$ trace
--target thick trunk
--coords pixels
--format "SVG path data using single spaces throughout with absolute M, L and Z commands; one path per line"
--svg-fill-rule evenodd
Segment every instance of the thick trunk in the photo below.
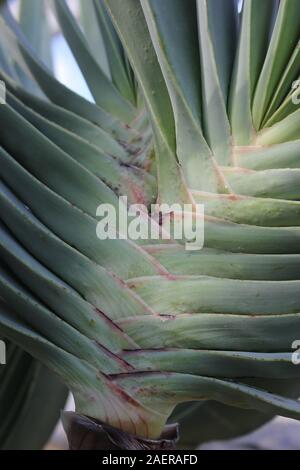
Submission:
M 90 418 L 69 412 L 63 412 L 62 417 L 63 423 L 68 439 L 70 450 L 171 450 L 176 448 L 176 444 L 178 440 L 178 425 L 172 425 L 166 426 L 159 440 L 148 440 L 134 436 L 99 422 Z

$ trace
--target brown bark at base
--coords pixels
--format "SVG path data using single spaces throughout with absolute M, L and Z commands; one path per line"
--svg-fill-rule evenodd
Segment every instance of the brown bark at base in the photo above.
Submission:
M 97 421 L 93 419 L 70 412 L 63 412 L 62 417 L 63 425 L 68 438 L 69 446 L 70 450 L 175 450 L 178 439 L 178 425 L 169 425 L 165 427 L 164 431 L 158 440 L 150 440 L 137 437 L 124 432 Z

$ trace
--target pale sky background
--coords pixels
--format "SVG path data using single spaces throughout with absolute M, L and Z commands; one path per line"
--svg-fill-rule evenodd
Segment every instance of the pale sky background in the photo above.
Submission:
M 91 94 L 79 69 L 71 51 L 70 50 L 66 42 L 61 34 L 57 32 L 57 26 L 53 17 L 51 16 L 50 20 L 53 31 L 52 54 L 53 56 L 54 72 L 57 78 L 64 84 L 74 91 L 80 94 L 86 98 L 92 100 Z M 68 3 L 73 12 L 78 16 L 79 6 L 79 0 L 67 0 Z M 10 0 L 11 8 L 16 18 L 18 15 L 18 0 Z

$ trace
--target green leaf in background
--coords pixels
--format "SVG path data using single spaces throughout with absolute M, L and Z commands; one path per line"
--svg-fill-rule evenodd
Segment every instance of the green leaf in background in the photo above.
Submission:
M 64 407 L 68 394 L 67 388 L 48 370 L 35 360 L 15 346 L 7 344 L 7 365 L 0 368 L 1 393 L 0 422 L 0 449 L 5 450 L 39 450 L 45 445 L 60 417 L 60 410 Z
M 20 25 L 22 30 L 32 46 L 34 48 L 37 55 L 47 66 L 51 70 L 53 66 L 52 56 L 51 35 L 50 27 L 48 19 L 48 12 L 46 9 L 46 4 L 45 0 L 21 0 L 20 5 Z

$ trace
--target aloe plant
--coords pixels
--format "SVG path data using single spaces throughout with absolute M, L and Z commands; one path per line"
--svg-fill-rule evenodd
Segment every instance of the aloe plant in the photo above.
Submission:
M 75 396 L 76 414 L 63 415 L 71 448 L 161 448 L 174 446 L 176 427 L 167 423 L 175 409 L 172 420 L 182 421 L 187 439 L 197 445 L 197 428 L 206 428 L 212 415 L 243 424 L 243 433 L 278 414 L 300 419 L 298 396 L 300 368 L 292 363 L 292 345 L 300 330 L 300 217 L 299 186 L 300 176 L 300 108 L 293 85 L 300 75 L 298 0 L 244 0 L 241 13 L 236 0 L 84 0 L 80 26 L 64 0 L 53 0 L 52 5 L 58 22 L 95 101 L 89 102 L 60 83 L 52 74 L 49 56 L 36 40 L 45 29 L 45 15 L 37 14 L 35 35 L 14 20 L 7 7 L 2 7 L 0 31 L 0 77 L 7 86 L 6 104 L 0 106 L 2 125 L 0 140 L 1 183 L 0 188 L 1 239 L 0 298 L 0 333 L 50 368 Z M 144 204 L 150 211 L 143 216 L 143 224 L 149 221 L 151 203 L 191 205 L 196 222 L 196 204 L 205 204 L 203 250 L 187 251 L 184 240 L 134 240 L 130 239 L 102 240 L 97 239 L 97 208 L 101 203 L 119 207 L 119 196 L 127 196 L 129 204 Z

